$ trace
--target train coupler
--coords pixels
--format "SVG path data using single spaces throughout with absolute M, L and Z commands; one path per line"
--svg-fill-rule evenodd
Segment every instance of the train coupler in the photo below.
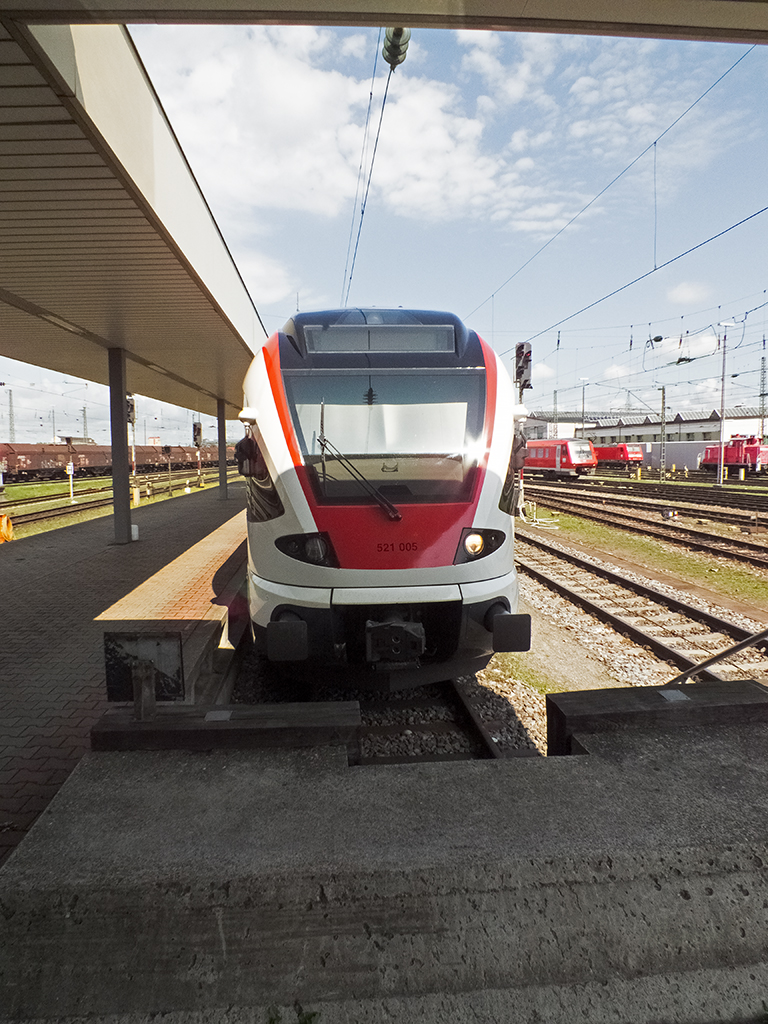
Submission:
M 424 653 L 426 646 L 426 637 L 424 627 L 421 623 L 395 619 L 382 622 L 367 619 L 365 632 L 366 644 L 366 658 L 367 662 L 389 668 L 393 667 L 393 662 L 401 666 L 418 664 L 419 657 Z

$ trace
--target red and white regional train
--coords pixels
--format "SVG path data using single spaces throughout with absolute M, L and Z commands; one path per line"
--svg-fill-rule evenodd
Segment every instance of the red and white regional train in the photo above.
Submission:
M 574 477 L 594 472 L 597 462 L 594 448 L 590 440 L 572 439 L 538 440 L 532 439 L 527 442 L 527 451 L 525 463 L 526 476 L 531 473 L 551 479 L 562 477 Z
M 514 462 L 522 453 L 522 439 L 513 447 L 515 398 L 511 382 L 497 355 L 453 314 L 399 309 L 348 309 L 295 315 L 257 354 L 244 382 L 246 437 L 236 447 L 236 457 L 247 482 L 250 612 L 255 640 L 271 661 L 290 663 L 290 672 L 335 680 L 378 689 L 398 689 L 484 668 L 494 651 L 528 650 L 530 643 L 530 617 L 517 614 L 518 584 L 513 559 Z

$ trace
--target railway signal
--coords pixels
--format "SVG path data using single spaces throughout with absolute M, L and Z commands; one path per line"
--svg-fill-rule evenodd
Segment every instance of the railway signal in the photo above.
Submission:
M 523 390 L 532 388 L 531 377 L 531 367 L 532 359 L 531 346 L 529 342 L 524 342 L 516 344 L 516 366 L 515 379 L 517 383 L 521 398 Z
M 193 422 L 193 444 L 198 448 L 200 448 L 202 444 L 202 422 Z
M 382 55 L 393 71 L 400 64 L 405 60 L 411 34 L 410 29 L 401 27 L 385 29 L 385 40 Z

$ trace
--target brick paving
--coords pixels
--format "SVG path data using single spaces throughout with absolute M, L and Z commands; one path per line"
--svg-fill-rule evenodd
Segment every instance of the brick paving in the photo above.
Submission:
M 202 618 L 216 597 L 215 572 L 238 549 L 245 537 L 244 486 L 239 482 L 230 485 L 228 502 L 218 501 L 216 488 L 133 510 L 133 522 L 139 526 L 140 542 L 127 545 L 111 545 L 113 527 L 111 516 L 0 545 L 0 864 L 12 851 L 88 749 L 90 728 L 106 709 L 103 634 L 110 620 L 145 618 Z

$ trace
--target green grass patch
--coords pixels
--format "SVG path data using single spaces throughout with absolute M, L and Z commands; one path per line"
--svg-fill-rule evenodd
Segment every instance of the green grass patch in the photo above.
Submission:
M 488 670 L 497 669 L 503 673 L 505 677 L 521 682 L 542 695 L 554 692 L 561 692 L 563 688 L 563 681 L 551 676 L 536 663 L 532 663 L 530 652 L 520 654 L 510 653 L 496 653 L 489 665 Z
M 647 568 L 667 572 L 690 584 L 704 587 L 714 593 L 751 603 L 762 608 L 768 607 L 768 583 L 765 572 L 756 567 L 728 561 L 652 538 L 641 536 L 561 513 L 559 517 L 559 530 L 553 534 L 553 539 L 572 540 L 592 547 L 605 554 L 607 559 L 621 558 Z
M 113 515 L 112 505 L 100 509 L 82 510 L 73 509 L 71 514 L 54 519 L 19 525 L 14 524 L 14 539 L 17 540 L 95 519 Z M 142 496 L 139 506 L 132 506 L 132 511 L 138 508 L 161 501 L 167 500 L 171 497 L 177 498 L 185 496 L 184 482 L 176 480 L 174 484 L 174 492 L 171 496 L 167 490 L 161 491 L 156 487 L 152 497 L 148 499 L 144 496 L 146 488 L 142 487 Z M 190 478 L 191 494 L 196 492 L 218 486 L 218 479 L 212 479 L 201 488 L 191 485 L 194 478 Z M 68 485 L 66 491 L 61 493 L 69 495 Z M 94 494 L 93 499 L 97 500 L 99 496 Z M 0 502 L 0 512 L 2 512 L 2 502 Z M 13 515 L 11 511 L 11 520 L 13 523 Z M 103 496 L 108 498 L 108 492 Z
M 12 501 L 42 497 L 49 497 L 53 500 L 70 495 L 68 480 L 57 480 L 42 482 L 5 484 L 4 492 L 0 497 L 0 507 L 3 500 Z M 74 481 L 74 492 L 85 491 L 98 487 L 111 487 L 111 477 L 102 477 L 98 478 L 79 478 Z

